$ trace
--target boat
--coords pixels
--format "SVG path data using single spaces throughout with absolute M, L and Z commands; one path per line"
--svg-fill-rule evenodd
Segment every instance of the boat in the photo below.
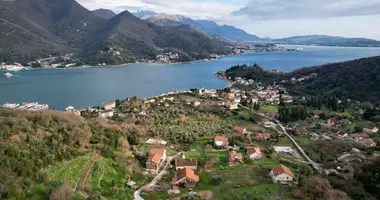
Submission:
M 8 72 L 3 75 L 6 76 L 8 78 L 9 78 L 13 76 L 13 74 L 12 74 Z

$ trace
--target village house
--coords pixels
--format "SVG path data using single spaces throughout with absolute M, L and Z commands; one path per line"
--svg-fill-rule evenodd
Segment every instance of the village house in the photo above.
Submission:
M 229 144 L 228 138 L 227 138 L 223 136 L 216 136 L 214 141 L 214 145 L 217 147 L 222 147 L 227 148 Z
M 361 140 L 370 138 L 368 137 L 370 136 L 366 133 L 362 133 L 358 134 L 351 134 L 350 137 L 357 142 L 359 142 Z
M 265 118 L 263 118 L 262 117 L 261 122 L 260 124 L 264 126 L 265 127 L 270 128 L 275 124 L 269 120 Z
M 229 106 L 230 111 L 231 110 L 235 110 L 239 108 L 238 105 L 238 103 L 230 103 Z
M 187 168 L 182 168 L 184 169 L 179 169 L 175 178 L 173 179 L 172 184 L 173 185 L 186 188 L 195 188 L 196 186 L 199 182 L 199 176 L 195 174 L 194 170 Z
M 105 111 L 109 111 L 115 109 L 116 107 L 116 102 L 112 102 L 104 104 L 104 106 L 103 106 Z
M 270 176 L 271 176 L 274 183 L 286 184 L 290 184 L 293 183 L 294 177 L 295 179 L 293 172 L 287 167 L 283 165 L 279 165 L 274 167 L 273 166 L 271 173 L 270 171 Z
M 328 119 L 328 123 L 327 121 L 328 126 L 333 127 L 340 125 L 339 124 L 339 120 L 335 118 L 332 118 Z
M 146 169 L 150 171 L 156 171 L 158 170 L 161 163 L 165 160 L 166 160 L 166 150 L 162 149 L 152 149 L 149 154 L 148 160 L 146 162 Z
M 103 110 L 105 111 L 101 111 L 100 110 L 99 115 L 101 118 L 106 118 L 113 117 L 114 113 L 112 110 Z
M 268 133 L 257 133 L 256 136 L 257 139 L 266 140 L 270 138 L 270 134 Z
M 373 139 L 367 138 L 369 139 L 364 139 L 359 141 L 359 143 L 360 143 L 366 146 L 367 147 L 375 147 L 377 145 L 375 141 Z
M 366 125 L 365 127 L 364 125 L 363 132 L 365 132 L 371 134 L 376 133 L 380 130 L 376 127 L 371 125 Z
M 340 131 L 338 132 L 337 133 L 338 137 L 340 137 L 344 138 L 348 137 L 348 134 L 344 132 Z
M 234 127 L 233 128 L 234 132 L 238 133 L 243 134 L 247 132 L 246 128 L 236 126 Z
M 208 164 L 204 165 L 204 168 L 205 172 L 212 172 L 213 170 L 213 166 L 211 164 Z
M 312 111 L 313 115 L 314 120 L 315 119 L 319 119 L 324 113 L 324 111 L 320 110 L 314 110 Z
M 259 159 L 264 157 L 264 156 L 261 151 L 260 148 L 256 147 L 248 147 L 247 149 L 246 147 L 247 153 L 247 154 L 249 158 L 254 160 L 255 159 Z
M 292 147 L 280 146 L 273 146 L 274 149 L 277 154 L 280 154 L 294 156 L 295 154 L 295 153 Z
M 308 135 L 308 132 L 306 128 L 304 127 L 297 127 L 296 129 L 296 133 L 302 135 Z
M 229 151 L 229 160 L 228 165 L 231 166 L 235 166 L 241 164 L 239 163 L 243 163 L 243 156 L 242 154 L 235 151 Z
M 186 158 L 182 157 L 184 158 L 176 158 L 175 161 L 175 168 L 178 172 L 179 169 L 188 168 L 193 170 L 197 170 L 197 159 L 195 158 Z

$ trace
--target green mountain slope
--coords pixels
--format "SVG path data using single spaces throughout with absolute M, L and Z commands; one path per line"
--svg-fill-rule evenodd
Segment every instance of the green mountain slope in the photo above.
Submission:
M 268 84 L 275 82 L 279 83 L 285 86 L 292 94 L 300 96 L 313 96 L 328 97 L 335 96 L 339 98 L 345 98 L 362 101 L 379 102 L 380 100 L 380 56 L 376 57 L 373 57 L 344 62 L 328 64 L 309 68 L 302 68 L 286 74 L 278 73 L 267 71 L 260 67 L 256 66 L 234 66 L 226 71 L 226 77 L 243 77 L 249 79 L 253 79 Z
M 17 61 L 26 62 L 38 58 L 69 53 L 75 53 L 79 59 L 90 64 L 104 63 L 111 64 L 120 64 L 144 58 L 154 59 L 156 55 L 164 51 L 173 51 L 181 54 L 184 62 L 198 58 L 207 57 L 212 53 L 231 53 L 228 49 L 218 42 L 191 28 L 185 27 L 160 27 L 135 17 L 127 11 L 121 13 L 109 19 L 105 19 L 88 10 L 73 0 L 20 0 L 16 1 L 0 1 L 0 22 L 2 26 L 0 33 L 0 60 L 8 62 Z M 116 55 L 103 50 L 113 48 L 118 50 L 120 54 Z
M 160 52 L 169 50 L 179 53 L 188 59 L 181 61 L 189 61 L 198 58 L 207 58 L 211 53 L 226 54 L 230 53 L 230 50 L 217 41 L 189 26 L 167 27 L 161 27 L 140 19 L 134 16 L 126 10 L 118 15 L 109 20 L 93 35 L 91 44 L 89 44 L 89 52 L 94 49 L 103 49 L 109 47 L 117 49 L 121 52 L 121 56 L 127 57 L 131 57 L 135 59 L 148 58 L 153 58 Z
M 287 75 L 288 78 L 293 77 L 297 77 L 308 76 L 314 73 L 317 74 L 315 77 L 304 81 L 300 84 L 294 84 L 289 86 L 289 87 L 293 93 L 305 95 L 318 95 L 329 96 L 334 95 L 338 97 L 341 97 L 364 101 L 378 102 L 380 98 L 380 57 L 372 57 L 370 58 L 366 58 L 345 62 L 329 64 L 321 66 L 301 69 L 295 71 Z

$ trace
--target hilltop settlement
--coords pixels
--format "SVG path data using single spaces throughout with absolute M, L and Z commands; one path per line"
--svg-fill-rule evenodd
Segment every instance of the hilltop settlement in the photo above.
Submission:
M 220 72 L 218 76 L 229 81 L 231 86 L 223 89 L 204 89 L 178 90 L 154 97 L 141 99 L 134 97 L 108 103 L 101 106 L 78 111 L 70 105 L 65 111 L 51 111 L 37 103 L 7 104 L 0 108 L 2 137 L 2 156 L 3 169 L 10 174 L 2 176 L 5 181 L 1 190 L 4 198 L 30 197 L 45 199 L 64 193 L 79 200 L 96 197 L 108 199 L 289 199 L 364 199 L 378 198 L 379 192 L 373 188 L 379 180 L 370 178 L 377 168 L 380 153 L 377 145 L 379 141 L 379 106 L 351 100 L 346 102 L 336 98 L 322 101 L 290 94 L 284 86 L 275 83 L 269 84 L 253 79 L 228 75 Z M 269 71 L 277 76 L 283 72 Z M 53 149 L 46 151 L 46 147 L 51 145 Z M 25 168 L 25 162 L 31 163 Z M 11 177 L 23 177 L 18 180 Z

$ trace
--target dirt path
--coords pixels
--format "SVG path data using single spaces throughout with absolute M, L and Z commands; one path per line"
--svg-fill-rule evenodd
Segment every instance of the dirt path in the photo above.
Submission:
M 102 179 L 104 175 L 105 171 L 104 165 L 100 168 L 102 169 L 102 173 L 98 181 L 98 186 L 100 189 L 100 182 Z
M 177 157 L 181 155 L 182 152 L 179 152 L 179 153 L 175 155 L 168 158 L 165 166 L 159 174 L 147 185 L 149 188 L 155 186 L 158 182 L 167 172 L 169 168 L 170 164 L 171 161 Z M 140 190 L 135 191 L 134 195 L 134 199 L 137 200 L 144 200 L 140 195 L 142 191 L 142 188 L 138 189 Z
M 87 198 L 89 195 L 84 192 L 84 187 L 87 181 L 87 180 L 92 168 L 96 162 L 98 158 L 98 154 L 95 152 L 94 151 L 94 155 L 92 160 L 86 168 L 78 184 L 76 189 L 80 195 L 84 197 L 85 198 Z

